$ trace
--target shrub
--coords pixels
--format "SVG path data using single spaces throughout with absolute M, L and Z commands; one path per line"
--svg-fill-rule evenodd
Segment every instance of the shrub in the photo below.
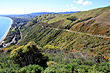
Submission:
M 43 49 L 48 50 L 53 50 L 57 49 L 58 51 L 59 48 L 55 46 L 49 45 L 45 45 L 43 48 Z
M 44 67 L 46 66 L 46 62 L 48 61 L 48 57 L 41 53 L 39 49 L 37 47 L 35 42 L 29 42 L 27 45 L 23 46 L 20 47 L 11 51 L 10 58 L 20 65 L 21 67 L 26 66 L 30 64 L 36 64 L 40 65 Z

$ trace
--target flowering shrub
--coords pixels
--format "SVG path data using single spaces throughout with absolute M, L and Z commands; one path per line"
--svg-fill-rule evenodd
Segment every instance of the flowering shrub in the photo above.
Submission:
M 12 50 L 10 54 L 10 58 L 20 65 L 21 66 L 26 66 L 30 64 L 38 64 L 42 66 L 46 66 L 46 62 L 48 61 L 48 57 L 41 53 L 39 49 L 36 47 L 36 43 L 34 42 L 29 42 L 27 45 L 19 47 L 19 48 Z

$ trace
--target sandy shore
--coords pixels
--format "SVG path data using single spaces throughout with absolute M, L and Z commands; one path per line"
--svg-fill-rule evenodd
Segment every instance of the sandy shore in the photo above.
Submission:
M 1 43 L 6 37 L 10 29 L 12 24 L 13 24 L 13 21 L 10 17 L 9 19 L 11 20 L 11 24 L 9 28 L 5 33 L 4 35 L 0 40 Z M 7 18 L 8 18 L 8 17 L 7 16 Z

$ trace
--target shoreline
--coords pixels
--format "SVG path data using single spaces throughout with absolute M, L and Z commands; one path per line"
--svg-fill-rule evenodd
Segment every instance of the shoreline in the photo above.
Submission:
M 13 20 L 11 18 L 7 17 L 8 18 L 11 20 L 11 25 L 10 26 L 3 36 L 0 40 L 1 43 L 6 37 L 13 23 Z

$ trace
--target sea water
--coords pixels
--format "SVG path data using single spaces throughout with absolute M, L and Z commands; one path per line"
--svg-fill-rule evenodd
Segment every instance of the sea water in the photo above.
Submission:
M 12 23 L 11 19 L 6 17 L 1 17 L 0 15 L 0 41 L 1 39 L 5 34 L 10 27 Z

